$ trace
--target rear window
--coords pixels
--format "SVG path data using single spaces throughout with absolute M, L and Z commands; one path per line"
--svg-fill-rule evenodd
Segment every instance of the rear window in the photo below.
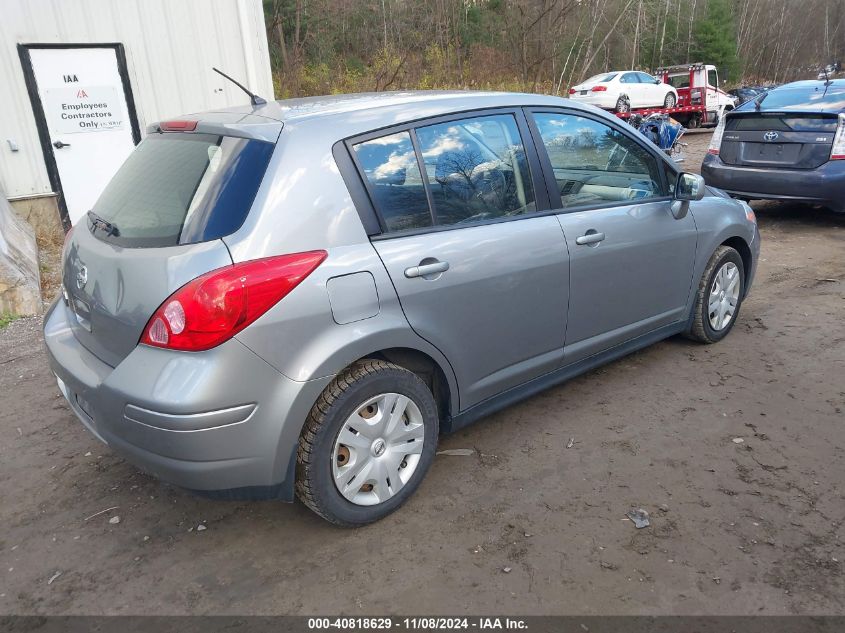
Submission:
M 589 83 L 596 82 L 600 83 L 605 82 L 610 82 L 616 77 L 617 73 L 602 73 L 604 74 L 595 75 L 589 78 L 581 83 Z
M 262 141 L 206 134 L 151 134 L 142 141 L 114 176 L 92 209 L 93 213 L 113 225 L 111 231 L 89 225 L 99 239 L 127 247 L 160 247 L 209 241 L 229 235 L 240 227 L 249 211 L 272 154 L 274 144 Z
M 845 86 L 839 85 L 825 87 L 823 83 L 819 82 L 818 86 L 812 87 L 805 86 L 792 88 L 786 87 L 772 90 L 765 94 L 760 102 L 760 107 L 765 110 L 823 111 L 832 112 L 845 112 Z M 741 106 L 741 110 L 746 111 L 755 109 L 755 101 L 749 101 Z

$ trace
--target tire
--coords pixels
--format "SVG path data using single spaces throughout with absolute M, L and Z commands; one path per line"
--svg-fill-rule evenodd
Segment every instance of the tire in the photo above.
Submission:
M 436 403 L 427 385 L 415 374 L 397 365 L 377 359 L 364 359 L 346 368 L 328 385 L 310 411 L 299 440 L 296 469 L 296 492 L 299 499 L 313 511 L 331 523 L 346 527 L 360 526 L 379 520 L 396 510 L 413 494 L 433 461 L 439 432 L 439 423 Z M 334 481 L 348 478 L 345 495 Z M 404 412 L 397 416 L 389 415 L 400 403 Z M 344 437 L 350 440 L 349 446 L 343 443 Z M 410 475 L 403 483 L 403 472 Z
M 745 273 L 742 258 L 735 249 L 722 245 L 715 250 L 706 267 L 697 290 L 691 327 L 685 336 L 701 343 L 710 344 L 720 341 L 731 331 L 738 317 L 745 292 Z M 729 314 L 727 309 L 723 314 L 718 311 L 730 307 L 730 300 L 734 287 L 732 271 L 735 271 L 736 297 L 735 302 Z M 727 298 L 727 304 L 720 300 L 719 296 Z M 711 310 L 714 304 L 717 306 L 715 310 Z
M 615 107 L 615 111 L 621 113 L 625 113 L 630 111 L 630 101 L 625 95 L 621 95 L 617 100 Z
M 672 108 L 676 106 L 677 100 L 674 93 L 669 92 L 664 99 L 663 106 L 665 108 Z

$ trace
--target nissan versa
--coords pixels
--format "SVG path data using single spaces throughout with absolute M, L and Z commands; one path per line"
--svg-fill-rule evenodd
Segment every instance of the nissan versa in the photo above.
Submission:
M 743 104 L 720 121 L 702 166 L 702 173 L 707 182 L 745 200 L 758 199 L 792 200 L 826 205 L 835 211 L 845 212 L 845 78 L 827 81 L 799 81 L 773 89 Z
M 218 497 L 299 499 L 330 522 L 350 526 L 375 521 L 396 509 L 412 494 L 431 465 L 439 436 L 597 366 L 679 332 L 704 343 L 720 341 L 731 330 L 754 275 L 760 240 L 753 212 L 746 204 L 705 186 L 701 177 L 683 172 L 633 129 L 606 113 L 559 98 L 527 94 L 423 93 L 336 96 L 293 100 L 197 115 L 154 125 L 67 240 L 63 255 L 63 291 L 45 317 L 44 330 L 52 368 L 73 411 L 90 431 L 133 464 L 179 486 Z

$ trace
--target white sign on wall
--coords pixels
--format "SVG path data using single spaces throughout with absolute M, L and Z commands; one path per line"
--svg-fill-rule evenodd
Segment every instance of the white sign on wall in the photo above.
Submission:
M 52 154 L 59 174 L 61 191 L 70 221 L 74 224 L 91 209 L 108 182 L 134 148 L 134 140 L 123 78 L 119 66 L 116 48 L 109 46 L 59 48 L 55 47 L 39 48 L 34 45 L 29 52 L 50 141 L 49 150 Z
M 48 118 L 55 126 L 57 132 L 65 134 L 120 129 L 125 124 L 123 112 L 123 97 L 115 86 L 72 86 L 74 87 L 45 89 L 46 114 Z

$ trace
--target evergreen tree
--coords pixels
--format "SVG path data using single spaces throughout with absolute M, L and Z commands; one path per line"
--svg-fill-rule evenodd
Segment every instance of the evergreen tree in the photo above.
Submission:
M 695 61 L 714 64 L 719 68 L 722 82 L 729 77 L 734 79 L 739 76 L 739 63 L 736 40 L 736 28 L 729 0 L 709 0 L 707 4 L 706 15 L 695 24 L 693 53 Z

